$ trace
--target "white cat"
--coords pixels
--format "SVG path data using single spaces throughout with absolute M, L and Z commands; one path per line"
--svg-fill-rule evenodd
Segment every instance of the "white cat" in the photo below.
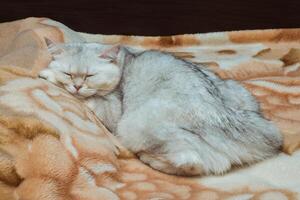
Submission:
M 130 53 L 127 48 L 118 46 L 108 46 L 92 43 L 75 43 L 71 44 L 51 44 L 48 51 L 53 55 L 53 59 L 48 68 L 41 72 L 40 76 L 62 86 L 76 97 L 82 98 L 85 102 L 128 149 L 135 153 L 141 160 L 156 169 L 166 173 L 182 175 L 221 174 L 227 171 L 234 165 L 250 164 L 273 156 L 278 153 L 282 143 L 282 138 L 277 128 L 269 121 L 263 118 L 256 102 L 249 92 L 236 82 L 232 80 L 225 81 L 220 79 L 213 73 L 202 66 L 193 64 L 175 57 L 169 54 L 157 51 L 147 51 L 136 54 Z

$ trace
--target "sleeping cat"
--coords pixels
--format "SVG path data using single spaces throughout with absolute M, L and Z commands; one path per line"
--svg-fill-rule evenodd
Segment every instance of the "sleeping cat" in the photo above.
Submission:
M 123 46 L 110 46 L 93 43 L 50 44 L 48 40 L 49 51 L 52 55 L 53 59 L 48 68 L 40 72 L 40 76 L 64 88 L 76 97 L 81 98 L 119 139 L 123 145 L 133 152 L 144 162 L 148 164 L 153 168 L 169 174 L 186 175 L 215 174 L 221 174 L 227 171 L 234 165 L 250 164 L 273 156 L 277 154 L 282 144 L 282 139 L 278 129 L 269 121 L 263 118 L 259 111 L 259 106 L 249 92 L 238 83 L 232 80 L 222 80 L 213 73 L 200 65 L 196 65 L 163 52 L 155 51 L 145 51 L 141 53 L 133 53 Z

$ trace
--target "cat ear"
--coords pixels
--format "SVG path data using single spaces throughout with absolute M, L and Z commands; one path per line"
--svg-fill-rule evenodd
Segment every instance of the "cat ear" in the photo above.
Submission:
M 46 37 L 44 37 L 44 39 L 48 49 L 48 51 L 53 57 L 61 54 L 64 52 L 64 49 L 50 39 Z
M 110 59 L 115 60 L 117 57 L 120 51 L 121 47 L 118 45 L 111 47 L 106 50 L 102 53 L 101 53 L 99 57 L 102 58 L 106 59 Z
M 48 49 L 50 49 L 58 45 L 50 39 L 46 37 L 44 37 L 44 40 L 46 44 Z
M 44 37 L 45 42 L 48 48 L 54 45 L 54 42 L 48 38 L 46 37 Z

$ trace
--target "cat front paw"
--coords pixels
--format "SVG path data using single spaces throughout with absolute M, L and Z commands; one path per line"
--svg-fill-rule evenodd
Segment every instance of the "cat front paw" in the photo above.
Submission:
M 45 69 L 41 71 L 40 70 L 39 77 L 40 78 L 41 78 L 49 81 L 55 84 L 57 84 L 57 81 L 55 77 L 55 73 L 49 69 Z
M 176 159 L 171 159 L 173 158 L 166 155 L 154 155 L 149 153 L 143 152 L 137 154 L 140 160 L 154 169 L 155 169 L 164 173 L 173 175 L 188 176 L 192 176 L 203 175 L 204 173 L 203 168 L 201 163 L 197 162 L 196 163 L 194 159 L 187 161 L 189 162 L 182 163 L 178 163 Z

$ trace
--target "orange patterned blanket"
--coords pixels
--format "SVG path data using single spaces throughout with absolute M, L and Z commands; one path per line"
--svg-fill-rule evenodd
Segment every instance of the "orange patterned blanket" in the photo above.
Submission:
M 46 18 L 30 18 L 0 25 L 0 200 L 94 200 L 99 199 L 108 200 L 123 199 L 127 200 L 174 199 L 215 200 L 219 199 L 244 200 L 248 199 L 273 200 L 300 199 L 300 153 L 298 149 L 300 140 L 300 29 L 242 31 L 160 37 L 108 36 L 75 32 L 62 24 Z M 44 36 L 58 42 L 96 42 L 111 44 L 121 43 L 143 49 L 158 49 L 170 52 L 197 63 L 204 63 L 221 77 L 239 80 L 252 92 L 260 103 L 265 116 L 276 123 L 280 128 L 284 137 L 283 153 L 276 157 L 249 167 L 234 170 L 227 175 L 188 178 L 171 176 L 160 173 L 143 164 L 125 149 L 105 128 L 92 112 L 79 101 L 63 90 L 43 80 L 36 78 L 39 71 L 48 65 L 50 57 L 45 49 Z

